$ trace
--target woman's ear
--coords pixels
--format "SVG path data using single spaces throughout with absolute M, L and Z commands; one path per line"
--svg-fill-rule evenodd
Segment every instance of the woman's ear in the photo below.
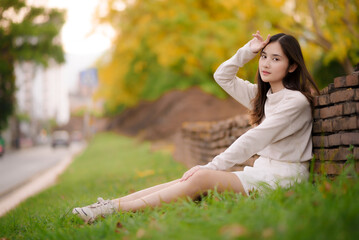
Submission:
M 289 66 L 288 72 L 291 73 L 295 71 L 298 66 L 296 63 L 293 63 L 293 64 Z

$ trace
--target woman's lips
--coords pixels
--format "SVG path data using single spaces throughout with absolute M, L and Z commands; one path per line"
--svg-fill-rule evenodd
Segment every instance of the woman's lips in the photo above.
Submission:
M 263 71 L 262 70 L 262 74 L 265 75 L 269 75 L 270 73 L 271 72 Z

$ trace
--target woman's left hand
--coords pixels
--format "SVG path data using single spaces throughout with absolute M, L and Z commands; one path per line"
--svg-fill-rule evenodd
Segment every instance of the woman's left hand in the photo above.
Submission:
M 199 170 L 200 170 L 200 166 L 197 166 L 193 167 L 184 173 L 184 174 L 180 180 L 180 182 L 186 181 L 189 178 L 196 172 Z
M 258 30 L 255 34 L 252 34 L 253 38 L 254 37 L 250 42 L 250 48 L 253 53 L 257 53 L 268 44 L 268 43 L 270 39 L 270 35 L 267 36 L 266 40 L 263 39 Z

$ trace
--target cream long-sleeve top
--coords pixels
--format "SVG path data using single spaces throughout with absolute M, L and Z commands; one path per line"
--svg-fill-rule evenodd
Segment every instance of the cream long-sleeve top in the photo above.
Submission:
M 218 155 L 209 163 L 200 168 L 219 170 L 225 170 L 233 166 L 244 162 L 255 154 L 274 160 L 286 162 L 304 162 L 312 159 L 312 142 L 311 138 L 312 124 L 312 116 L 310 104 L 306 97 L 299 91 L 290 90 L 285 88 L 277 92 L 272 93 L 270 88 L 267 94 L 267 99 L 265 103 L 265 115 L 260 124 L 249 130 L 238 138 L 231 146 L 222 153 Z M 252 105 L 251 101 L 255 96 L 257 92 L 257 85 L 236 77 L 239 68 L 256 56 L 250 49 L 248 42 L 244 47 L 240 48 L 234 56 L 220 65 L 214 75 L 216 82 L 231 96 L 247 108 L 252 109 Z

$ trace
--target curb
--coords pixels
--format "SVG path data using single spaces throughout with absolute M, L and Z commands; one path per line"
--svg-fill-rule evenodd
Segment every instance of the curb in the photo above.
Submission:
M 28 182 L 24 184 L 16 190 L 8 194 L 7 196 L 0 200 L 0 217 L 4 216 L 8 212 L 17 206 L 22 202 L 28 198 L 37 194 L 49 187 L 55 184 L 58 176 L 63 173 L 73 160 L 75 156 L 81 152 L 87 146 L 83 146 L 81 149 L 70 156 L 67 157 L 58 163 L 58 164 L 32 179 Z

